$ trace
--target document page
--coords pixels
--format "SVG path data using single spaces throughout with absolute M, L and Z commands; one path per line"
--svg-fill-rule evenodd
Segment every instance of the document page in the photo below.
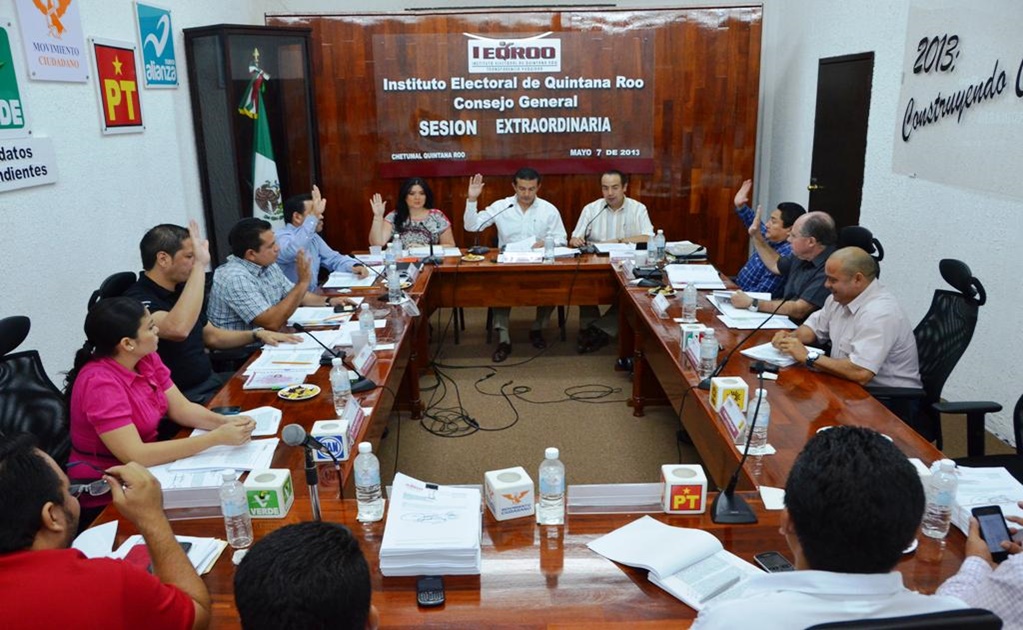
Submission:
M 698 289 L 724 289 L 725 286 L 717 270 L 713 265 L 705 264 L 669 264 L 664 267 L 671 285 L 677 288 L 683 288 L 690 282 L 695 283 Z
M 671 576 L 684 568 L 700 561 L 723 549 L 719 540 L 711 534 L 701 530 L 673 527 L 665 524 L 649 516 L 644 516 L 595 540 L 587 545 L 592 550 L 616 562 L 645 569 L 662 576 Z M 671 553 L 665 553 L 665 549 L 671 549 Z

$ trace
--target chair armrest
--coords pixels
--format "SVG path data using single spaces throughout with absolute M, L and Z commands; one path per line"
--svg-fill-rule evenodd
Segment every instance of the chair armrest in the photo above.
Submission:
M 876 398 L 899 399 L 922 399 L 926 397 L 926 393 L 924 389 L 920 388 L 881 387 L 876 386 L 867 386 L 866 391 Z
M 964 401 L 960 402 L 941 402 L 935 403 L 931 406 L 940 413 L 955 414 L 984 413 L 993 413 L 1001 411 L 1003 409 L 1002 405 L 992 401 Z

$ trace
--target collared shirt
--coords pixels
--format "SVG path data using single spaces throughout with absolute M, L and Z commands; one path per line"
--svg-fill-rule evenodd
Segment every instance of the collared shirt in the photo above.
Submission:
M 287 279 L 293 283 L 297 282 L 296 256 L 302 250 L 308 255 L 312 272 L 308 291 L 316 290 L 318 273 L 321 266 L 331 271 L 351 272 L 353 267 L 362 263 L 354 258 L 342 254 L 330 248 L 317 232 L 318 218 L 308 214 L 299 228 L 289 224 L 277 229 L 275 233 L 280 250 L 277 262 Z
M 787 298 L 793 301 L 803 299 L 819 309 L 825 302 L 830 295 L 830 291 L 825 287 L 825 264 L 828 258 L 835 250 L 834 246 L 826 248 L 811 261 L 802 260 L 793 255 L 785 256 L 779 259 L 778 264 L 779 271 L 786 277 L 782 298 Z
M 958 573 L 946 580 L 937 590 L 937 595 L 957 597 L 971 606 L 990 610 L 999 616 L 1007 628 L 1023 628 L 1023 553 L 1011 555 L 994 569 L 984 560 L 975 556 L 967 556 Z
M 571 237 L 594 242 L 610 241 L 642 235 L 653 236 L 654 230 L 645 205 L 633 199 L 626 197 L 622 206 L 618 210 L 611 209 L 603 198 L 594 201 L 584 207 Z M 590 233 L 587 237 L 587 227 Z
M 127 562 L 110 558 L 89 559 L 77 549 L 49 549 L 0 554 L 0 608 L 3 612 L 4 628 L 74 628 L 78 630 L 130 630 L 140 628 L 151 630 L 185 630 L 191 628 L 194 621 L 195 606 L 191 598 L 176 586 L 162 583 L 158 578 Z
M 556 245 L 567 245 L 567 234 L 558 209 L 552 204 L 537 197 L 533 204 L 524 212 L 517 202 L 514 195 L 494 202 L 484 210 L 477 212 L 477 201 L 467 201 L 464 219 L 464 230 L 472 232 L 480 231 L 496 223 L 500 247 L 510 243 L 531 239 L 542 241 L 548 235 L 554 236 Z
M 966 608 L 965 604 L 954 597 L 924 595 L 904 588 L 901 573 L 867 574 L 848 574 L 824 571 L 804 570 L 761 575 L 750 578 L 740 597 L 711 603 L 701 611 L 692 628 L 698 630 L 754 627 L 758 630 L 785 630 L 808 627 L 819 623 L 914 615 Z
M 172 379 L 179 389 L 184 390 L 189 389 L 205 381 L 213 371 L 203 340 L 203 330 L 208 321 L 204 303 L 197 319 L 187 337 L 181 341 L 173 341 L 162 337 L 159 342 L 158 352 L 163 362 L 170 370 Z M 137 282 L 125 292 L 125 296 L 136 298 L 146 306 L 150 312 L 170 312 L 180 298 L 185 283 L 180 284 L 172 291 L 166 289 L 155 282 L 142 272 Z
M 782 297 L 782 290 L 786 281 L 786 276 L 773 274 L 763 262 L 758 252 L 754 249 L 746 263 L 740 270 L 736 277 L 736 284 L 745 292 L 762 292 L 771 293 L 774 298 Z M 791 255 L 792 250 L 791 245 L 786 239 L 780 242 L 771 241 L 766 239 L 767 227 L 766 223 L 761 222 L 760 228 L 761 234 L 770 247 L 783 257 Z M 751 226 L 755 216 L 754 212 L 747 204 L 735 210 L 747 229 Z
M 217 327 L 230 330 L 251 330 L 253 320 L 262 313 L 280 302 L 292 289 L 295 283 L 287 279 L 279 266 L 275 263 L 265 267 L 230 254 L 225 263 L 216 269 L 207 312 L 210 321 Z
M 169 371 L 155 352 L 141 358 L 132 371 L 108 356 L 91 360 L 82 367 L 73 385 L 70 403 L 70 430 L 72 449 L 69 461 L 83 461 L 102 469 L 120 463 L 99 437 L 103 434 L 130 425 L 134 425 L 143 443 L 156 442 L 158 425 L 168 409 L 166 393 L 173 385 Z M 79 500 L 85 508 L 109 503 L 110 495 L 95 498 L 84 494 Z M 76 479 L 95 479 L 100 474 L 82 465 L 76 468 L 72 477 Z
M 450 221 L 440 209 L 430 209 L 426 217 L 422 221 L 417 221 L 409 217 L 403 226 L 399 236 L 403 248 L 440 243 L 440 236 L 451 227 Z M 392 230 L 396 217 L 396 212 L 391 211 L 383 219 L 392 225 Z
M 804 323 L 815 335 L 819 341 L 832 341 L 830 356 L 835 359 L 848 359 L 854 364 L 876 374 L 869 384 L 884 387 L 921 388 L 917 348 L 911 326 L 894 295 L 875 279 L 854 299 L 847 305 L 838 304 L 832 295 L 828 297 L 823 308 L 811 314 Z

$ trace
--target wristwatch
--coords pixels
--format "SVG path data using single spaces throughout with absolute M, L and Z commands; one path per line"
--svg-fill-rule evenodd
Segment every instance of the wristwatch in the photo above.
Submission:
M 815 362 L 819 359 L 822 354 L 820 351 L 814 350 L 809 350 L 805 362 L 806 367 L 812 368 Z
M 759 299 L 753 297 L 750 306 L 746 309 L 752 312 L 758 312 L 759 308 Z
M 259 342 L 260 340 L 258 336 L 259 332 L 264 330 L 264 328 L 260 327 L 258 327 L 251 330 L 252 335 L 253 339 L 253 342 Z

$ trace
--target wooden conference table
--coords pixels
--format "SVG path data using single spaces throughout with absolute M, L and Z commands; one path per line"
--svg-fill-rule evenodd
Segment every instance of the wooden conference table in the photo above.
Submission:
M 695 616 L 694 611 L 647 581 L 643 572 L 613 564 L 585 548 L 587 542 L 636 518 L 638 513 L 612 515 L 570 514 L 565 528 L 540 528 L 528 518 L 499 523 L 484 513 L 482 576 L 445 578 L 448 603 L 436 610 L 417 609 L 414 578 L 382 578 L 376 567 L 384 523 L 365 525 L 355 521 L 350 459 L 343 463 L 341 481 L 330 466 L 318 467 L 323 519 L 347 524 L 357 536 L 373 570 L 374 600 L 385 628 L 428 624 L 449 627 L 513 626 L 556 628 L 593 627 L 676 627 Z M 715 483 L 722 484 L 736 467 L 739 455 L 708 404 L 707 392 L 695 389 L 684 395 L 700 379 L 680 359 L 678 325 L 669 318 L 680 316 L 680 306 L 673 301 L 667 321 L 655 315 L 645 290 L 631 287 L 604 257 L 586 256 L 547 264 L 499 265 L 491 262 L 465 263 L 453 258 L 423 270 L 409 292 L 424 313 L 421 317 L 392 316 L 378 338 L 396 344 L 393 350 L 377 351 L 377 361 L 367 375 L 382 386 L 360 396 L 363 407 L 373 407 L 358 439 L 378 445 L 392 407 L 397 401 L 416 415 L 419 411 L 418 375 L 425 366 L 429 314 L 441 307 L 619 303 L 621 320 L 620 353 L 634 358 L 632 405 L 634 416 L 642 416 L 646 404 L 673 404 Z M 902 451 L 929 464 L 941 454 L 856 385 L 797 367 L 783 370 L 778 381 L 767 385 L 772 406 L 770 441 L 779 453 L 746 462 L 739 487 L 751 490 L 760 484 L 782 487 L 796 454 L 819 427 L 837 424 L 867 425 L 889 435 Z M 778 531 L 778 512 L 768 512 L 751 496 L 761 522 L 755 525 L 733 526 L 714 525 L 708 516 L 654 516 L 674 525 L 701 528 L 715 533 L 727 548 L 750 562 L 756 552 L 788 549 Z M 898 565 L 908 586 L 928 593 L 957 570 L 963 556 L 964 537 L 955 530 L 944 545 L 921 537 L 921 548 Z M 243 378 L 238 375 L 210 402 L 210 406 L 238 405 L 245 409 L 271 404 L 285 411 L 284 424 L 296 422 L 309 429 L 314 421 L 335 416 L 327 393 L 303 402 L 283 402 L 272 392 L 242 391 Z M 301 449 L 279 446 L 272 467 L 291 469 L 297 500 L 285 520 L 253 520 L 257 539 L 281 525 L 312 519 Z M 233 566 L 225 553 L 205 579 L 215 599 L 213 628 L 238 627 L 233 601 Z M 174 520 L 175 533 L 223 537 L 222 518 Z M 701 297 L 700 321 L 715 326 L 722 347 L 732 348 L 748 331 L 729 331 L 714 319 L 712 307 Z M 749 361 L 736 352 L 723 374 L 746 374 Z M 327 370 L 320 370 L 308 380 L 328 392 Z M 759 331 L 746 346 L 770 339 L 772 331 Z M 122 521 L 117 542 L 134 532 L 130 524 Z M 119 518 L 112 507 L 97 522 Z M 353 292 L 373 299 L 380 289 Z M 340 486 L 349 499 L 338 500 Z

